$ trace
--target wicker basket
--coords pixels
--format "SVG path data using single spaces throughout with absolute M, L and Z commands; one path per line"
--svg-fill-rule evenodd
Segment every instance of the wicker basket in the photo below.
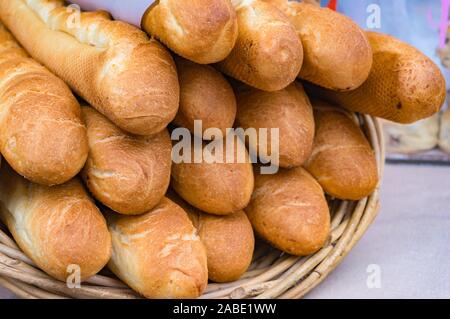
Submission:
M 376 216 L 379 208 L 379 193 L 378 188 L 371 196 L 358 202 L 346 202 L 329 199 L 332 216 L 332 233 L 328 244 L 315 254 L 308 257 L 301 258 L 286 255 L 262 243 L 258 244 L 255 253 L 254 260 L 248 272 L 237 282 L 226 284 L 210 284 L 202 298 L 300 298 L 324 280 L 331 271 L 341 262 L 362 236 Z M 53 279 L 36 267 L 32 261 L 23 254 L 2 225 L 0 225 L 0 284 L 7 288 L 20 297 L 25 298 L 139 298 L 139 296 L 106 271 L 92 278 L 77 289 L 69 289 L 66 284 Z M 383 175 L 385 153 L 381 126 L 378 120 L 368 116 L 355 116 L 355 120 L 359 122 L 364 129 L 375 151 L 377 159 L 380 177 Z

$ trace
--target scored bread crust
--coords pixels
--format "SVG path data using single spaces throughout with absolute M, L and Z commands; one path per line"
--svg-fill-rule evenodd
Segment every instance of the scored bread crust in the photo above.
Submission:
M 111 255 L 111 237 L 108 231 L 105 219 L 88 195 L 78 179 L 74 179 L 64 184 L 51 187 L 42 186 L 28 182 L 17 174 L 7 165 L 3 164 L 1 169 L 0 188 L 0 218 L 7 225 L 15 240 L 21 249 L 41 269 L 53 277 L 64 282 L 79 266 L 81 280 L 86 280 L 100 271 L 107 263 Z
M 217 65 L 222 72 L 249 85 L 265 91 L 275 91 L 283 89 L 295 80 L 299 73 L 303 63 L 303 47 L 294 27 L 285 14 L 269 3 L 257 0 L 233 1 L 237 12 L 239 31 L 239 35 L 235 46 L 230 55 Z
M 168 51 L 154 39 L 150 40 L 144 32 L 128 24 L 118 21 L 112 21 L 106 12 L 78 12 L 64 6 L 64 0 L 11 0 L 9 1 L 0 1 L 0 17 L 19 41 L 34 58 L 45 65 L 65 81 L 82 97 L 117 125 L 126 131 L 140 135 L 148 135 L 160 132 L 173 120 L 178 109 L 179 89 L 175 65 Z
M 435 63 L 417 49 L 391 36 L 375 32 L 366 32 L 374 53 L 374 64 L 368 79 L 363 85 L 354 91 L 346 92 L 335 92 L 318 88 L 311 88 L 313 93 L 349 110 L 368 114 L 404 124 L 412 123 L 431 116 L 439 111 L 444 104 L 446 95 L 446 83 L 441 71 Z
M 82 173 L 83 179 L 94 197 L 113 210 L 122 214 L 133 215 L 145 213 L 158 204 L 163 197 L 170 183 L 171 159 L 172 144 L 167 129 L 161 132 L 148 137 L 127 134 L 94 109 L 83 105 L 82 111 L 88 134 L 90 151 L 87 161 Z
M 79 104 L 66 84 L 42 66 L 30 58 L 0 22 L 0 151 L 11 166 L 20 174 L 33 182 L 45 185 L 53 185 L 65 183 L 79 173 L 85 163 L 88 152 L 86 129 L 82 123 Z
M 200 64 L 209 64 L 218 62 L 226 58 L 234 47 L 238 33 L 236 14 L 229 0 L 191 0 L 187 1 L 165 0 L 159 0 L 148 9 L 142 19 L 142 28 L 152 35 L 159 39 L 173 51 L 183 57 Z

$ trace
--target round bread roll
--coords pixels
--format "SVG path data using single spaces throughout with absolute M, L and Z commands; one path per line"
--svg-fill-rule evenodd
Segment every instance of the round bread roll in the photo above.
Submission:
M 388 35 L 374 32 L 368 32 L 368 37 L 373 48 L 374 56 L 374 64 L 368 80 L 359 88 L 350 92 L 335 92 L 318 88 L 312 88 L 313 93 L 351 111 L 369 114 L 403 124 L 412 123 L 431 116 L 439 111 L 445 102 L 446 92 L 445 80 L 439 68 L 429 58 L 413 47 Z
M 130 135 L 123 131 L 98 112 L 92 108 L 84 106 L 82 112 L 87 127 L 90 150 L 88 159 L 82 173 L 83 178 L 90 191 L 102 203 L 118 213 L 130 215 L 142 214 L 148 211 L 158 204 L 163 197 L 170 183 L 171 157 L 171 141 L 167 130 L 148 137 Z
M 285 168 L 297 167 L 303 164 L 311 154 L 314 137 L 314 122 L 312 106 L 300 83 L 293 83 L 285 89 L 277 92 L 266 92 L 250 88 L 238 90 L 237 97 L 238 104 L 237 125 L 245 129 L 254 128 L 258 131 L 265 128 L 269 129 L 267 143 L 267 154 L 271 154 L 277 150 L 271 148 L 271 129 L 279 128 L 279 166 Z M 261 148 L 259 138 L 258 141 L 252 140 L 249 141 L 249 148 L 260 155 L 266 152 L 257 151 Z
M 205 154 L 203 145 L 192 147 L 189 161 L 183 161 L 180 163 L 173 163 L 172 168 L 172 180 L 171 184 L 173 188 L 182 198 L 195 207 L 207 213 L 218 215 L 228 215 L 239 211 L 245 208 L 250 200 L 254 185 L 254 179 L 252 165 L 247 150 L 241 140 L 235 138 L 234 148 L 228 147 L 226 141 L 221 149 L 223 155 L 223 159 L 213 155 L 203 157 L 203 161 L 194 162 L 195 153 Z M 239 158 L 241 153 L 243 153 L 243 158 Z M 225 159 L 229 157 L 231 161 Z
M 370 195 L 376 189 L 379 180 L 376 160 L 374 152 L 360 128 L 345 111 L 335 108 L 324 102 L 316 100 L 312 102 L 315 109 L 316 133 L 312 155 L 304 166 L 319 182 L 324 189 L 326 193 L 334 197 L 345 200 L 359 200 Z
M 207 214 L 193 207 L 180 198 L 175 192 L 171 191 L 166 195 L 183 208 L 188 214 L 195 227 L 202 242 L 205 246 L 207 255 L 208 272 L 209 280 L 221 283 L 237 281 L 248 269 L 252 260 L 255 244 L 255 240 L 252 226 L 244 212 L 240 211 L 234 214 L 226 216 L 218 216 Z
M 194 120 L 202 120 L 202 137 L 205 130 L 212 128 L 216 128 L 220 129 L 223 135 L 226 136 L 226 130 L 233 127 L 236 115 L 236 99 L 232 87 L 222 75 L 211 66 L 200 65 L 181 58 L 175 58 L 180 84 L 180 107 L 177 115 L 174 121 L 176 125 L 187 128 L 194 134 Z
M 199 297 L 207 286 L 208 279 L 206 254 L 205 249 L 185 211 L 180 207 L 165 197 L 154 209 L 143 215 L 137 216 L 122 216 L 111 212 L 107 212 L 107 219 L 112 238 L 113 255 L 108 265 L 112 272 L 137 292 L 148 298 L 190 299 Z
M 287 253 L 298 256 L 306 256 L 314 253 L 324 246 L 330 235 L 330 214 L 323 190 L 314 178 L 307 172 L 302 167 L 289 170 L 281 169 L 276 175 L 256 175 L 255 180 L 255 190 L 249 205 L 245 210 L 256 232 L 265 240 L 275 247 Z

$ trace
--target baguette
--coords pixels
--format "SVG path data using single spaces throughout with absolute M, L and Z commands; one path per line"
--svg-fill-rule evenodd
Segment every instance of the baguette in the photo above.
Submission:
M 229 0 L 194 0 L 186 1 L 166 0 L 164 1 L 156 1 L 153 5 L 149 7 L 142 20 L 142 28 L 159 39 L 173 51 L 185 58 L 200 64 L 209 64 L 221 61 L 228 56 L 235 44 L 238 33 L 236 14 Z
M 346 200 L 359 200 L 372 194 L 375 190 L 379 181 L 377 166 L 375 155 L 369 143 L 360 128 L 345 111 L 341 110 L 321 101 L 313 100 L 313 105 L 315 109 L 316 133 L 312 155 L 304 166 L 318 181 L 328 194 L 339 199 Z
M 7 226 L 22 251 L 41 269 L 51 276 L 63 282 L 69 276 L 68 267 L 74 265 L 79 267 L 81 280 L 85 280 L 99 272 L 107 263 L 111 255 L 111 238 L 106 225 L 105 219 L 89 197 L 78 179 L 74 179 L 65 184 L 52 187 L 42 186 L 28 182 L 17 174 L 7 165 L 3 164 L 1 169 L 0 180 L 0 218 Z
M 245 210 L 256 232 L 265 240 L 275 247 L 289 254 L 300 256 L 305 256 L 316 252 L 324 246 L 330 235 L 330 215 L 328 206 L 322 189 L 315 179 L 307 172 L 302 167 L 289 170 L 281 169 L 276 175 L 255 175 L 255 189 L 250 204 Z
M 102 203 L 118 213 L 130 215 L 141 214 L 147 212 L 157 205 L 164 196 L 170 181 L 171 159 L 171 141 L 167 130 L 148 137 L 128 135 L 95 110 L 89 107 L 83 107 L 82 112 L 87 127 L 90 150 L 88 159 L 82 173 L 83 178 L 91 193 Z
M 345 91 L 357 88 L 368 78 L 372 65 L 373 60 L 372 51 L 366 35 L 360 27 L 349 18 L 332 10 L 315 5 L 285 0 L 262 0 L 276 5 L 280 9 L 289 17 L 291 22 L 295 27 L 302 41 L 304 52 L 304 62 L 299 76 L 303 79 L 332 90 Z
M 374 52 L 374 64 L 368 80 L 359 88 L 350 92 L 335 92 L 312 87 L 310 91 L 319 96 L 349 110 L 368 114 L 404 124 L 412 123 L 431 116 L 439 111 L 444 103 L 446 95 L 446 86 L 444 77 L 438 67 L 427 57 L 412 46 L 385 34 L 373 32 L 367 32 L 368 36 Z
M 149 40 L 146 34 L 137 28 L 119 21 L 111 21 L 109 15 L 104 12 L 90 12 L 78 13 L 68 9 L 62 0 L 0 0 L 0 17 L 31 56 L 46 66 L 70 85 L 73 90 L 123 130 L 138 135 L 150 135 L 162 131 L 174 118 L 178 110 L 179 88 L 175 65 L 168 51 L 155 40 Z
M 69 89 L 62 81 L 36 62 L 32 60 L 13 38 L 0 22 L 0 150 L 6 160 L 19 174 L 36 183 L 47 185 L 53 185 L 65 183 L 76 175 L 82 168 L 87 158 L 88 150 L 86 130 L 81 121 L 80 107 Z
M 248 1 L 244 0 L 232 0 L 237 12 L 239 29 L 239 34 L 236 45 L 230 55 L 223 61 L 218 64 L 219 69 L 228 75 L 256 88 L 267 91 L 274 91 L 283 89 L 295 80 L 300 71 L 303 61 L 303 49 L 302 44 L 296 33 L 294 26 L 290 23 L 288 17 L 274 6 L 259 0 Z
M 185 210 L 188 214 L 200 238 L 206 249 L 209 280 L 221 283 L 237 281 L 248 269 L 252 260 L 254 250 L 255 240 L 253 230 L 246 214 L 242 211 L 226 216 L 216 216 L 205 213 L 191 206 L 182 199 L 173 191 L 169 191 L 167 196 Z
M 236 115 L 236 99 L 232 88 L 225 78 L 211 66 L 200 65 L 181 58 L 175 58 L 177 67 L 180 85 L 180 107 L 177 115 L 174 121 L 176 125 L 187 128 L 194 134 L 194 121 L 198 120 L 202 121 L 202 137 L 205 130 L 212 128 L 219 128 L 224 137 L 226 134 L 226 130 L 233 127 Z
M 148 298 L 195 298 L 200 296 L 206 287 L 208 278 L 207 271 L 207 262 L 205 249 L 196 233 L 195 229 L 184 210 L 165 197 L 154 209 L 143 215 L 137 216 L 121 216 L 111 212 L 107 213 L 108 226 L 112 235 L 113 252 L 109 267 L 118 277 L 139 293 Z
M 258 131 L 264 128 L 270 129 L 279 128 L 279 150 L 278 154 L 280 167 L 287 168 L 296 167 L 301 165 L 307 160 L 311 153 L 314 139 L 314 120 L 312 107 L 303 87 L 300 83 L 293 83 L 285 89 L 275 92 L 266 92 L 250 88 L 237 89 L 238 112 L 236 121 L 237 126 L 245 129 L 254 128 Z M 259 137 L 257 141 L 250 139 L 249 148 L 256 154 L 265 154 L 259 151 L 261 147 Z M 275 151 L 270 143 L 271 141 L 271 134 L 269 131 L 268 136 L 267 154 L 274 156 Z

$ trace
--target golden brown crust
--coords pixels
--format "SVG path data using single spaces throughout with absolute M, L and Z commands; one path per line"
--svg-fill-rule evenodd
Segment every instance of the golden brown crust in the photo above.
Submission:
M 83 107 L 82 110 L 84 119 L 87 126 L 90 150 L 88 159 L 83 171 L 83 177 L 89 189 L 98 200 L 113 210 L 122 214 L 133 215 L 145 213 L 157 205 L 164 196 L 170 182 L 171 158 L 171 141 L 167 130 L 148 137 L 130 135 L 121 130 L 106 118 L 90 107 Z
M 374 152 L 359 126 L 344 112 L 331 106 L 324 102 L 320 101 L 312 101 L 315 108 L 316 133 L 312 155 L 305 165 L 306 169 L 315 177 L 327 193 L 337 198 L 345 200 L 359 200 L 370 195 L 376 188 L 379 180 L 376 160 Z
M 112 213 L 107 214 L 108 225 L 112 235 L 113 254 L 109 267 L 115 274 L 132 288 L 147 298 L 195 298 L 200 296 L 206 287 L 208 278 L 205 248 L 198 237 L 194 228 L 185 211 L 180 207 L 165 197 L 154 209 L 143 215 L 137 216 L 122 216 Z
M 324 246 L 330 235 L 330 218 L 329 209 L 322 189 L 312 176 L 301 167 L 289 170 L 283 169 L 274 175 L 256 175 L 255 180 L 255 189 L 250 204 L 245 210 L 256 232 L 265 240 L 277 248 L 292 255 L 305 256 L 314 253 Z
M 29 182 L 19 176 L 6 165 L 2 165 L 0 183 L 0 216 L 8 227 L 19 246 L 42 270 L 58 280 L 65 281 L 70 274 L 67 267 L 74 265 L 80 267 L 82 280 L 87 279 L 101 270 L 107 263 L 111 255 L 111 237 L 107 229 L 105 220 L 86 192 L 78 179 L 74 179 L 65 184 L 53 187 L 41 186 Z
M 354 91 L 338 93 L 317 88 L 311 89 L 315 94 L 352 111 L 364 113 L 383 118 L 396 122 L 405 124 L 414 122 L 429 117 L 438 112 L 444 103 L 446 95 L 446 87 L 445 80 L 440 70 L 429 58 L 413 47 L 390 36 L 374 32 L 368 32 L 368 37 L 373 48 L 374 56 L 374 64 L 368 80 L 360 87 Z
M 111 21 L 108 15 L 103 12 L 84 12 L 79 15 L 79 22 L 75 18 L 77 14 L 66 8 L 62 0 L 33 0 L 26 3 L 22 0 L 0 1 L 0 17 L 16 37 L 33 57 L 45 65 L 66 82 L 83 98 L 125 131 L 140 135 L 148 135 L 160 132 L 172 121 L 178 111 L 179 89 L 175 65 L 168 51 L 155 40 L 149 40 L 145 33 L 135 27 L 119 21 Z
M 253 128 L 257 130 L 266 128 L 268 129 L 279 128 L 279 166 L 286 168 L 301 166 L 311 154 L 314 137 L 314 120 L 312 107 L 303 87 L 300 83 L 293 83 L 285 89 L 277 92 L 266 92 L 249 88 L 237 91 L 238 110 L 236 124 L 244 129 Z M 268 137 L 268 154 L 274 154 L 271 148 L 271 135 L 269 132 Z M 253 145 L 251 140 L 248 148 L 258 151 L 260 145 Z
M 167 196 L 184 209 L 188 214 L 202 242 L 205 246 L 207 255 L 208 275 L 211 281 L 224 283 L 238 280 L 248 269 L 252 260 L 254 250 L 255 240 L 253 230 L 246 214 L 242 211 L 226 216 L 216 216 L 205 213 L 191 206 L 182 199 L 173 191 L 169 191 Z
M 178 57 L 175 58 L 178 71 L 178 75 L 180 84 L 180 107 L 177 115 L 174 121 L 176 125 L 187 128 L 194 134 L 194 120 L 202 120 L 203 132 L 210 128 L 217 128 L 221 130 L 223 135 L 226 135 L 226 129 L 233 127 L 236 115 L 236 99 L 232 88 L 226 79 L 220 73 L 210 66 L 196 64 L 187 60 Z
M 0 149 L 4 157 L 17 172 L 34 182 L 45 185 L 53 185 L 65 183 L 79 173 L 85 162 L 88 151 L 86 132 L 80 118 L 80 108 L 75 98 L 65 84 L 46 69 L 31 59 L 13 38 L 9 32 L 0 23 L 0 113 Z
M 229 0 L 192 0 L 188 1 L 160 0 L 154 5 L 145 14 L 142 21 L 142 28 L 165 43 L 170 49 L 185 58 L 200 64 L 209 64 L 219 62 L 228 56 L 235 44 L 238 32 L 236 14 Z
M 247 84 L 265 91 L 274 91 L 283 89 L 295 80 L 300 71 L 303 61 L 303 49 L 301 41 L 297 36 L 294 26 L 290 23 L 288 17 L 274 6 L 259 0 L 253 1 L 236 1 L 235 7 L 237 11 L 239 31 L 239 35 L 234 49 L 226 59 L 218 64 L 221 71 Z
M 224 146 L 224 161 L 217 163 L 209 163 L 204 160 L 200 163 L 194 163 L 193 159 L 190 164 L 184 162 L 179 164 L 173 163 L 172 168 L 172 179 L 171 184 L 174 190 L 185 200 L 190 204 L 199 209 L 208 213 L 218 215 L 228 215 L 239 211 L 246 207 L 250 199 L 254 184 L 254 179 L 252 165 L 248 154 L 240 139 L 236 139 L 234 156 L 232 163 L 226 161 L 228 147 Z M 238 162 L 238 147 L 245 152 L 245 157 L 242 163 Z M 194 158 L 195 147 L 191 148 L 191 159 Z M 202 149 L 196 151 L 202 153 Z M 228 157 L 232 158 L 232 153 Z
M 300 74 L 301 78 L 326 88 L 339 91 L 351 90 L 360 86 L 368 77 L 372 64 L 372 51 L 368 40 L 364 32 L 353 21 L 341 14 L 326 8 L 321 8 L 315 5 L 284 0 L 263 0 L 275 4 L 286 14 L 294 25 L 302 41 L 304 52 L 304 62 Z

